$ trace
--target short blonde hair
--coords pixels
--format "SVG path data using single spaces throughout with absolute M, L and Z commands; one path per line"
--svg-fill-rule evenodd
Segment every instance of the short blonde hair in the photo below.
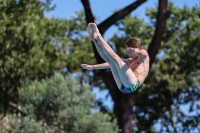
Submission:
M 127 40 L 125 43 L 125 45 L 126 47 L 137 48 L 141 49 L 141 42 L 139 38 L 135 37 L 132 37 L 128 39 Z

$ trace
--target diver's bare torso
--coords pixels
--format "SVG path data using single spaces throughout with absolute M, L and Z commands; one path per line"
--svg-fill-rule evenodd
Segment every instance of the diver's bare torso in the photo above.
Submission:
M 132 69 L 133 72 L 140 82 L 140 84 L 144 84 L 143 83 L 147 76 L 149 71 L 149 58 L 148 53 L 144 50 L 140 50 L 139 55 L 136 59 L 129 58 L 123 61 Z

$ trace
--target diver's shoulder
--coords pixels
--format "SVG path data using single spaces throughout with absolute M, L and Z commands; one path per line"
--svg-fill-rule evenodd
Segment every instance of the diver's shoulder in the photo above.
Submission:
M 140 53 L 143 55 L 148 56 L 148 52 L 146 50 L 142 49 L 141 48 Z

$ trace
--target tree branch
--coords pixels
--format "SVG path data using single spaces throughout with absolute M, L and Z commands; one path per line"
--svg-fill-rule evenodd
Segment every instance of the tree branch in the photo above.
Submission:
M 138 0 L 136 1 L 122 9 L 116 12 L 105 20 L 100 24 L 98 25 L 100 33 L 103 34 L 104 34 L 105 31 L 111 26 L 117 22 L 117 21 L 122 19 L 138 7 L 142 4 L 148 0 Z
M 81 0 L 82 4 L 83 4 L 86 18 L 87 23 L 92 22 L 94 22 L 94 17 L 92 13 L 92 11 L 90 7 L 90 3 L 89 0 Z
M 83 4 L 86 18 L 85 18 L 87 23 L 92 22 L 94 22 L 94 17 L 92 13 L 92 11 L 90 7 L 90 3 L 89 0 L 81 0 L 82 4 Z M 101 63 L 105 62 L 101 57 L 97 51 L 94 44 L 93 43 L 92 41 L 94 54 L 97 62 L 97 63 Z
M 150 61 L 150 67 L 151 67 L 155 59 L 155 55 L 156 56 L 161 45 L 161 42 L 163 34 L 165 29 L 166 23 L 166 21 L 169 16 L 169 11 L 167 9 L 168 0 L 159 0 L 159 4 L 157 18 L 156 29 L 152 40 L 149 46 L 148 53 L 149 53 Z

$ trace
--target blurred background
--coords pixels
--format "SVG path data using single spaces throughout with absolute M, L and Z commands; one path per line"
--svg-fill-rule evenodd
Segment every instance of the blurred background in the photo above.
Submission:
M 180 1 L 174 0 L 136 0 L 116 1 L 112 0 L 108 1 L 82 0 L 67 1 L 45 0 L 0 0 L 0 116 L 0 132 L 17 133 L 23 132 L 30 133 L 116 133 L 200 133 L 200 56 L 199 51 L 200 37 L 200 0 L 184 0 Z M 142 45 L 142 49 L 147 50 L 150 57 L 150 71 L 148 77 L 138 91 L 130 94 L 124 94 L 119 91 L 109 69 L 88 71 L 81 68 L 80 63 L 97 64 L 105 62 L 99 55 L 91 41 L 89 40 L 86 28 L 88 22 L 95 22 L 104 38 L 117 54 L 122 58 L 127 58 L 127 55 L 124 43 L 129 37 L 135 36 L 141 38 Z

